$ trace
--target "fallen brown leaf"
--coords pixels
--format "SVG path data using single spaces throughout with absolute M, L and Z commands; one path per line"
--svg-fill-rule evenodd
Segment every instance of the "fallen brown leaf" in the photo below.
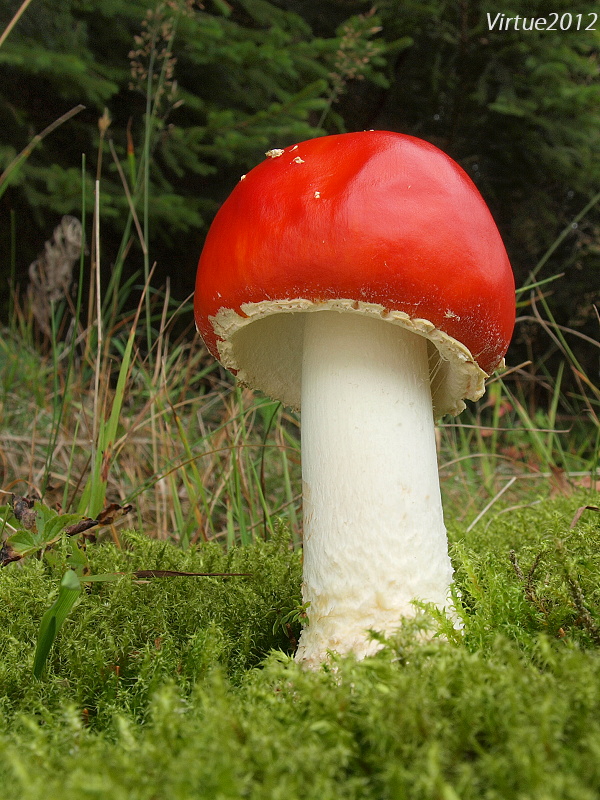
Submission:
M 569 527 L 572 529 L 576 526 L 583 513 L 587 510 L 595 511 L 596 512 L 600 512 L 600 507 L 593 505 L 587 505 L 579 508 L 575 514 L 573 518 Z
M 128 514 L 133 510 L 133 506 L 129 504 L 122 506 L 116 503 L 111 503 L 102 510 L 97 516 L 97 525 L 111 525 L 118 519 Z

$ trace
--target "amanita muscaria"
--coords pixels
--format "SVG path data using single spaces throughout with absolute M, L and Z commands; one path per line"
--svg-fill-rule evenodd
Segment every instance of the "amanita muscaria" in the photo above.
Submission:
M 301 411 L 304 542 L 303 600 L 308 604 L 308 624 L 302 633 L 296 658 L 310 666 L 325 661 L 329 650 L 364 657 L 381 647 L 368 631 L 394 632 L 404 616 L 415 615 L 414 599 L 448 607 L 452 574 L 440 495 L 433 419 L 447 413 L 458 414 L 464 407 L 463 398 L 477 400 L 484 392 L 484 380 L 503 362 L 515 321 L 514 279 L 503 243 L 487 206 L 469 177 L 451 158 L 427 142 L 395 132 L 367 131 L 318 138 L 267 153 L 268 158 L 243 177 L 215 216 L 199 262 L 195 296 L 195 321 L 209 351 L 242 382 Z

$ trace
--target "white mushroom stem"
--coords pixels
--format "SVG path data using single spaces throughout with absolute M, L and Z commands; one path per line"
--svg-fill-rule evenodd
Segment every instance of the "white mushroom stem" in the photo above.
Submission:
M 308 624 L 302 632 L 296 659 L 312 667 L 327 659 L 327 650 L 354 654 L 360 658 L 373 653 L 381 646 L 369 636 L 369 629 L 391 634 L 399 625 L 403 616 L 415 616 L 414 598 L 446 606 L 452 577 L 440 496 L 426 338 L 399 327 L 358 314 L 321 311 L 305 314 L 302 384 L 302 460 L 304 523 L 304 562 L 303 601 L 308 604 Z

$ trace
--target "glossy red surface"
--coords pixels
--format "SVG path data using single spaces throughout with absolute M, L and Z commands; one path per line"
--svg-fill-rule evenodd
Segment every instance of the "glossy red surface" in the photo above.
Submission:
M 210 228 L 198 267 L 195 300 L 196 324 L 209 349 L 217 357 L 216 338 L 210 320 L 222 307 L 241 312 L 241 304 L 301 297 L 315 302 L 339 297 L 374 303 L 427 320 L 468 347 L 482 369 L 489 374 L 503 358 L 511 338 L 515 318 L 514 278 L 503 243 L 485 202 L 466 173 L 437 147 L 413 137 L 382 131 L 367 131 L 317 138 L 286 148 L 279 157 L 268 157 L 241 180 L 221 208 Z

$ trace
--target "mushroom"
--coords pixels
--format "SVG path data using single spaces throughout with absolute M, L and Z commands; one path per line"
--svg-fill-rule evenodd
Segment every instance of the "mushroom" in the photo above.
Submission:
M 413 137 L 385 131 L 367 131 L 316 138 L 273 152 L 241 180 L 215 216 L 199 261 L 195 297 L 195 322 L 210 352 L 244 384 L 300 410 L 304 530 L 303 600 L 307 604 L 308 624 L 302 632 L 296 658 L 310 667 L 327 660 L 330 651 L 362 658 L 382 647 L 369 632 L 392 633 L 406 616 L 415 615 L 415 599 L 451 609 L 450 587 L 452 576 L 439 487 L 434 420 L 444 414 L 459 414 L 466 398 L 476 400 L 485 392 L 484 379 L 503 362 L 515 321 L 514 279 L 502 240 L 486 204 L 467 174 L 439 148 Z

